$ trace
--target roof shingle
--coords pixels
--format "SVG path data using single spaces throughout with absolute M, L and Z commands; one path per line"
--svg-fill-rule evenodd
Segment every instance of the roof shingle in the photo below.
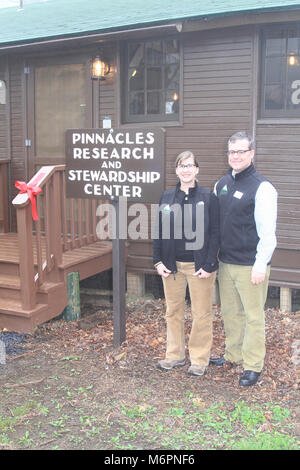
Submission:
M 292 0 L 165 0 L 147 0 L 146 4 L 143 0 L 46 0 L 39 3 L 24 3 L 24 9 L 19 11 L 17 7 L 0 8 L 0 44 L 6 44 L 85 34 L 97 31 L 111 31 L 153 24 L 161 24 L 172 21 L 177 21 L 219 15 L 224 15 L 282 9 L 300 8 L 300 1 Z

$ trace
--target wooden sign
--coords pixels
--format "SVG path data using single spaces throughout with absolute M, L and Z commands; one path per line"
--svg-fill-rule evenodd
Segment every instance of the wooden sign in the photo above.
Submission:
M 157 203 L 160 196 L 164 189 L 164 165 L 165 133 L 162 128 L 155 129 L 71 129 L 66 131 L 66 181 L 67 197 L 80 198 L 115 199 L 119 197 L 126 197 L 130 201 L 137 201 L 149 203 Z

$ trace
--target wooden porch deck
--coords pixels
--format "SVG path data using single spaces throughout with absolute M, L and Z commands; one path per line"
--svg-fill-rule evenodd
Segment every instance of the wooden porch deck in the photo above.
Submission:
M 80 275 L 80 280 L 111 268 L 112 266 L 112 246 L 111 242 L 98 240 L 91 244 L 77 248 L 75 248 L 62 254 L 62 261 L 59 267 L 66 273 L 75 271 L 79 271 Z M 2 272 L 2 264 L 9 264 L 18 266 L 20 261 L 18 237 L 18 233 L 0 233 L 0 275 Z M 37 245 L 34 235 L 33 238 L 34 243 L 33 246 L 34 261 L 37 266 Z M 97 265 L 97 270 L 90 262 L 88 267 L 84 268 L 85 262 L 93 260 L 97 262 L 101 261 L 101 266 Z M 41 237 L 42 245 L 43 258 L 46 252 L 46 237 Z M 14 267 L 11 271 L 15 272 Z M 102 269 L 99 271 L 99 267 Z

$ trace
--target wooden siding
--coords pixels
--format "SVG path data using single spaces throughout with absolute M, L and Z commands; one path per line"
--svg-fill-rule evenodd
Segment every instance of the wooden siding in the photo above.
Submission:
M 26 173 L 27 161 L 27 156 L 25 150 L 25 137 L 24 132 L 26 123 L 26 119 L 24 107 L 25 96 L 24 95 L 25 91 L 23 86 L 24 74 L 24 64 L 22 59 L 14 59 L 9 65 L 9 70 L 10 80 L 9 84 L 10 92 L 10 121 L 11 143 L 11 175 L 10 179 L 11 199 L 17 195 L 18 191 L 14 185 L 15 181 L 18 180 L 24 181 L 27 177 Z M 12 209 L 12 217 L 11 224 L 12 230 L 16 230 L 16 220 L 15 211 Z
M 260 172 L 272 182 L 276 188 L 279 196 L 278 203 L 278 222 L 277 226 L 278 248 L 300 250 L 300 158 L 299 154 L 300 144 L 300 125 L 257 125 L 257 150 L 256 165 Z
M 0 232 L 5 232 L 9 230 L 8 209 L 8 200 L 10 200 L 8 191 L 9 187 L 8 182 L 9 162 L 10 156 L 10 139 L 9 118 L 10 114 L 9 101 L 9 79 L 7 61 L 7 56 L 1 58 L 0 63 L 0 80 L 4 81 L 6 89 L 5 93 L 6 101 L 0 104 Z
M 9 100 L 8 95 L 9 92 L 7 80 L 7 60 L 5 56 L 0 62 L 0 80 L 3 80 L 6 84 L 6 97 L 7 101 L 6 104 L 0 104 L 0 159 L 9 159 L 9 147 L 8 134 L 9 130 L 8 125 L 9 114 L 8 111 L 8 104 Z

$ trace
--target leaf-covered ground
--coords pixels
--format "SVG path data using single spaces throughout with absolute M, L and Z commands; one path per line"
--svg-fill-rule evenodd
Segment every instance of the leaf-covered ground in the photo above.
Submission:
M 255 387 L 245 388 L 238 386 L 241 367 L 225 368 L 209 367 L 204 377 L 197 378 L 186 375 L 188 365 L 168 372 L 159 371 L 156 366 L 158 359 L 164 357 L 165 339 L 164 299 L 127 302 L 126 341 L 118 348 L 113 348 L 113 330 L 112 313 L 107 309 L 90 313 L 88 309 L 79 321 L 67 323 L 62 320 L 55 320 L 38 327 L 34 335 L 25 337 L 16 354 L 7 354 L 7 364 L 0 366 L 0 449 L 202 449 L 257 448 L 300 448 L 300 404 L 299 381 L 300 351 L 300 313 L 284 313 L 272 308 L 266 311 L 267 352 L 264 369 Z M 212 356 L 222 355 L 224 351 L 224 329 L 217 305 L 214 309 L 214 340 Z M 186 334 L 188 338 L 191 322 L 190 307 L 186 306 Z

